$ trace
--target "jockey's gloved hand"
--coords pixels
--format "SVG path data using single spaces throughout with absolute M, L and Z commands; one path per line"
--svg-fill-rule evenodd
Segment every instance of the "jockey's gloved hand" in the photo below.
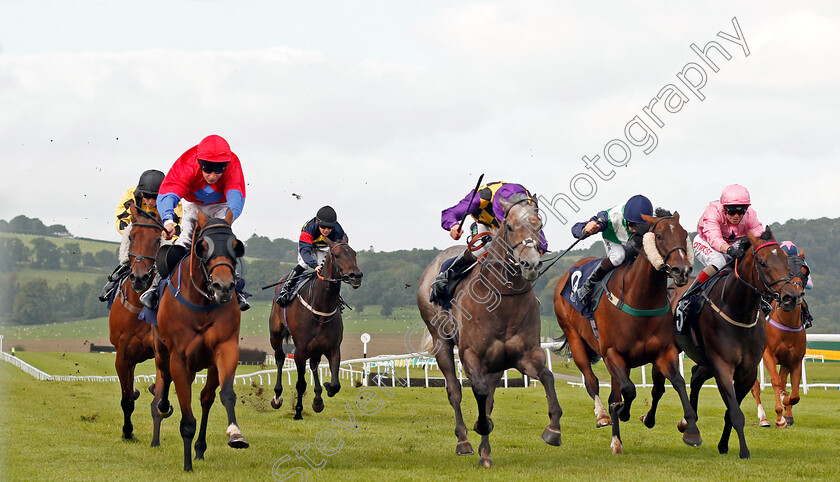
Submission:
M 736 243 L 735 245 L 732 245 L 727 249 L 726 254 L 732 257 L 732 258 L 740 260 L 745 254 L 745 249 Z

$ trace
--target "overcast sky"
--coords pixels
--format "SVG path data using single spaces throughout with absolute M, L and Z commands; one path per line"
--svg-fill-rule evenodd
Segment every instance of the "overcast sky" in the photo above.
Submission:
M 457 203 L 479 178 L 519 182 L 554 204 L 569 221 L 581 220 L 641 192 L 657 205 L 681 212 L 682 225 L 692 231 L 703 209 L 729 183 L 747 185 L 760 219 L 767 224 L 795 218 L 839 217 L 840 197 L 837 141 L 840 137 L 840 6 L 833 2 L 638 2 L 486 1 L 482 2 L 400 1 L 334 2 L 310 1 L 3 1 L 0 19 L 0 152 L 5 182 L 0 197 L 0 219 L 22 214 L 65 225 L 74 235 L 118 241 L 113 219 L 117 201 L 146 168 L 166 171 L 180 154 L 209 134 L 223 135 L 240 158 L 247 183 L 245 210 L 233 229 L 244 240 L 253 234 L 296 239 L 300 228 L 322 204 L 332 204 L 356 249 L 443 248 L 452 242 L 440 225 L 441 210 Z M 545 230 L 551 249 L 563 249 L 573 241 L 568 226 L 549 213 Z M 731 58 L 713 49 L 708 54 L 717 72 L 691 49 L 692 42 L 702 49 L 714 39 Z M 705 85 L 694 93 L 677 75 L 686 68 L 685 82 L 700 84 L 701 74 L 693 64 L 704 70 Z M 579 205 L 577 214 L 558 199 L 565 193 Z M 588 170 L 581 157 L 601 158 Z M 649 107 L 657 95 L 670 100 L 670 113 L 662 100 Z M 605 147 L 616 165 L 605 159 Z

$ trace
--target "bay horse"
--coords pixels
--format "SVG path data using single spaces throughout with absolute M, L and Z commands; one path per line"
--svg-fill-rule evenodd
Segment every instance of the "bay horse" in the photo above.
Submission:
M 674 321 L 667 297 L 667 285 L 670 277 L 679 287 L 686 284 L 693 265 L 693 250 L 687 232 L 679 223 L 679 214 L 657 209 L 655 217 L 643 215 L 650 228 L 643 238 L 643 246 L 635 260 L 616 267 L 607 279 L 605 291 L 593 291 L 593 303 L 604 294 L 606 299 L 599 303 L 593 314 L 597 334 L 589 320 L 573 307 L 561 294 L 571 274 L 571 269 L 560 280 L 554 292 L 555 315 L 564 333 L 575 363 L 583 374 L 585 387 L 595 403 L 596 428 L 612 424 L 611 452 L 615 454 L 624 453 L 619 428 L 620 421 L 629 421 L 631 405 L 636 396 L 636 387 L 629 377 L 631 368 L 652 364 L 653 382 L 651 408 L 641 419 L 647 428 L 654 428 L 658 403 L 665 391 L 665 379 L 669 379 L 680 398 L 688 425 L 683 434 L 683 441 L 690 446 L 699 446 L 702 442 L 696 423 L 696 414 L 690 403 L 685 383 L 679 368 L 679 352 L 675 344 Z M 590 365 L 602 357 L 612 378 L 608 415 L 599 397 L 599 382 Z M 574 263 L 572 267 L 581 266 L 597 258 L 586 258 Z
M 792 407 L 800 401 L 799 393 L 802 371 L 802 364 L 806 351 L 806 333 L 801 318 L 801 303 L 797 301 L 797 306 L 791 311 L 787 312 L 781 309 L 775 300 L 772 305 L 772 310 L 767 320 L 767 341 L 763 356 L 764 366 L 770 374 L 771 382 L 775 396 L 776 427 L 782 429 L 794 423 Z M 794 284 L 804 286 L 808 279 L 808 268 L 804 264 L 805 252 L 801 250 L 797 256 L 790 256 L 789 263 Z M 760 426 L 769 427 L 770 423 L 767 419 L 760 398 L 761 387 L 758 379 L 751 390 L 756 401 Z M 789 374 L 792 393 L 788 393 L 786 387 Z M 796 258 L 802 260 L 797 262 Z
M 282 407 L 282 370 L 285 359 L 283 341 L 291 337 L 295 345 L 294 359 L 297 367 L 298 379 L 296 384 L 297 396 L 294 419 L 302 420 L 303 400 L 307 385 L 305 378 L 306 362 L 309 361 L 312 374 L 315 395 L 312 405 L 314 411 L 319 414 L 324 408 L 322 392 L 325 387 L 330 398 L 340 391 L 339 366 L 341 360 L 340 347 L 343 337 L 343 324 L 340 293 L 341 283 L 347 283 L 355 289 L 360 287 L 363 275 L 357 264 L 355 251 L 345 242 L 334 242 L 327 239 L 328 251 L 318 277 L 307 280 L 296 296 L 285 308 L 273 303 L 269 318 L 270 342 L 274 350 L 277 367 L 277 381 L 274 389 L 275 395 L 270 404 L 275 409 Z M 329 363 L 332 379 L 321 387 L 318 368 L 322 356 L 326 357 Z M 275 298 L 283 283 L 285 277 L 275 291 Z
M 491 467 L 489 435 L 494 427 L 491 417 L 494 401 L 494 393 L 506 369 L 515 368 L 524 374 L 540 381 L 544 387 L 548 403 L 549 424 L 542 433 L 542 438 L 547 444 L 557 446 L 561 444 L 560 418 L 562 413 L 555 391 L 554 376 L 546 366 L 546 356 L 540 345 L 540 326 L 539 306 L 533 287 L 541 265 L 539 249 L 541 223 L 535 199 L 514 194 L 508 201 L 501 200 L 505 215 L 497 231 L 476 234 L 470 243 L 470 249 L 477 250 L 488 236 L 493 240 L 486 242 L 486 253 L 457 286 L 450 310 L 443 310 L 439 305 L 429 301 L 431 286 L 443 262 L 465 250 L 460 246 L 450 247 L 437 255 L 421 276 L 417 296 L 418 307 L 428 330 L 424 337 L 422 349 L 429 350 L 434 344 L 434 355 L 446 380 L 447 397 L 455 412 L 456 455 L 473 455 L 461 409 L 461 385 L 455 373 L 454 346 L 458 347 L 460 360 L 471 383 L 478 408 L 478 419 L 473 428 L 481 436 L 479 466 Z
M 170 278 L 158 306 L 155 356 L 157 372 L 153 410 L 159 409 L 159 403 L 170 381 L 174 383 L 181 411 L 180 433 L 184 444 L 184 471 L 192 471 L 191 445 L 196 429 L 196 421 L 191 408 L 192 384 L 198 371 L 207 368 L 206 384 L 201 393 L 202 418 L 198 438 L 195 444 L 196 460 L 203 460 L 206 449 L 206 428 L 210 409 L 215 399 L 215 390 L 221 385 L 220 398 L 227 412 L 229 447 L 246 449 L 249 445 L 241 432 L 235 417 L 236 396 L 233 386 L 239 355 L 240 312 L 235 294 L 235 261 L 244 255 L 244 246 L 231 231 L 232 213 L 228 210 L 225 219 L 208 218 L 199 210 L 190 253 L 171 270 Z
M 734 270 L 720 273 L 718 282 L 701 292 L 705 302 L 697 316 L 698 337 L 702 343 L 703 360 L 695 360 L 690 383 L 690 402 L 696 413 L 700 390 L 704 382 L 714 377 L 725 406 L 724 427 L 718 445 L 719 454 L 727 453 L 732 428 L 736 430 L 740 445 L 739 456 L 743 459 L 751 457 L 744 434 L 745 417 L 739 405 L 756 381 L 758 364 L 766 345 L 765 323 L 759 323 L 757 314 L 761 297 L 769 297 L 778 300 L 783 311 L 793 311 L 803 294 L 803 287 L 794 283 L 788 272 L 787 254 L 779 247 L 768 227 L 759 238 L 750 234 L 742 241 L 748 241 L 749 248 L 743 258 L 735 263 Z M 671 301 L 673 311 L 686 288 L 679 288 Z M 693 349 L 682 344 L 678 337 L 678 344 L 684 351 Z
M 121 388 L 121 406 L 124 416 L 122 435 L 124 439 L 133 439 L 133 426 L 131 419 L 135 406 L 135 402 L 141 393 L 134 386 L 134 372 L 137 364 L 154 357 L 154 340 L 151 325 L 139 319 L 139 315 L 143 307 L 139 301 L 140 294 L 148 289 L 155 272 L 155 254 L 160 246 L 162 226 L 159 216 L 138 208 L 132 201 L 129 207 L 130 223 L 124 231 L 124 238 L 120 252 L 120 262 L 128 261 L 130 266 L 130 274 L 117 288 L 116 297 L 109 314 L 110 341 L 116 349 L 115 366 Z M 159 446 L 159 429 L 153 438 L 151 446 Z M 164 411 L 162 416 L 166 417 L 172 414 L 172 408 L 168 405 L 168 410 Z

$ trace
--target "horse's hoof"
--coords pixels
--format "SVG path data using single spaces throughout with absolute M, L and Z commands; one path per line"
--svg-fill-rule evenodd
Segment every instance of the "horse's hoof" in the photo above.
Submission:
M 604 417 L 597 420 L 596 421 L 596 428 L 600 428 L 612 425 L 610 417 Z
M 492 465 L 492 460 L 488 457 L 486 458 L 480 458 L 478 465 L 480 467 L 490 468 Z
M 340 384 L 336 384 L 334 385 L 330 383 L 326 383 L 325 382 L 324 387 L 326 389 L 328 397 L 334 397 L 340 390 Z
M 121 437 L 125 440 L 133 440 L 134 438 L 133 433 L 127 433 L 129 434 L 123 433 Z
M 787 428 L 787 424 L 786 420 L 782 419 L 782 420 L 776 422 L 776 424 L 775 424 L 777 429 L 783 429 Z
M 164 412 L 162 411 L 161 410 L 159 405 L 157 410 L 159 415 L 163 418 L 167 418 L 171 416 L 172 415 L 174 411 L 174 407 L 173 405 L 169 405 L 168 410 Z
M 324 404 L 322 400 L 314 400 L 312 406 L 314 412 L 319 413 L 323 411 L 324 409 Z
M 249 447 L 249 444 L 241 434 L 234 434 L 229 437 L 228 445 L 233 448 L 238 449 L 244 449 Z
M 136 401 L 139 397 L 140 396 L 140 392 L 138 389 L 134 388 L 133 395 L 132 399 Z
M 296 413 L 293 419 L 296 420 L 302 420 L 303 418 L 301 413 Z
M 160 442 L 156 440 L 154 440 L 150 443 L 150 447 L 155 448 L 160 446 Z
M 623 445 L 619 438 L 618 437 L 614 437 L 613 436 L 612 441 L 610 446 L 612 454 L 623 454 Z
M 154 395 L 155 393 L 155 384 L 153 383 L 149 385 L 148 390 L 150 393 L 150 394 Z
M 456 455 L 473 455 L 474 451 L 469 441 L 459 442 L 456 446 Z
M 561 446 L 561 432 L 550 427 L 546 427 L 546 428 L 542 434 L 542 440 L 546 443 L 553 446 Z
M 688 422 L 683 418 L 678 423 L 677 428 L 680 433 L 684 433 L 688 425 Z
M 651 416 L 652 417 L 648 417 L 647 414 L 642 414 L 644 415 L 640 416 L 640 420 L 646 427 L 650 429 L 654 427 L 655 425 L 655 417 Z
M 792 426 L 794 423 L 794 418 L 792 417 L 785 417 L 786 422 L 788 426 Z
M 686 445 L 693 447 L 699 447 L 702 443 L 702 439 L 699 433 L 687 433 L 687 432 L 683 434 L 683 440 Z
M 278 398 L 273 398 L 270 402 L 271 407 L 274 409 L 278 409 L 282 406 L 283 402 L 282 396 Z
M 748 459 L 751 457 L 750 453 L 748 449 L 744 449 L 739 453 L 739 457 L 742 459 Z
M 728 454 L 728 446 L 724 444 L 720 443 L 719 442 L 718 449 L 718 450 L 721 455 L 724 455 Z
M 762 427 L 767 428 L 771 427 L 771 423 L 768 420 L 764 419 L 759 422 L 759 427 Z
M 196 454 L 194 458 L 194 460 L 198 461 L 199 460 L 203 461 L 204 459 L 204 455 L 205 454 L 196 452 Z

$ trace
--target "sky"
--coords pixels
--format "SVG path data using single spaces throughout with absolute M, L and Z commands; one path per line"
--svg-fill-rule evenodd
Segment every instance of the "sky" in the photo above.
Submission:
M 840 5 L 835 2 L 732 2 L 410 1 L 325 2 L 321 1 L 0 1 L 0 153 L 5 183 L 0 195 L 0 220 L 21 214 L 66 226 L 73 235 L 118 241 L 113 217 L 119 199 L 146 168 L 167 171 L 179 155 L 209 134 L 223 135 L 241 160 L 247 184 L 245 210 L 233 227 L 240 239 L 258 235 L 296 239 L 303 224 L 324 204 L 333 206 L 355 249 L 443 248 L 454 243 L 440 226 L 440 212 L 463 198 L 479 180 L 518 182 L 540 196 L 550 249 L 566 249 L 573 241 L 569 227 L 640 192 L 662 207 L 680 212 L 682 225 L 692 232 L 706 204 L 718 198 L 725 184 L 740 183 L 751 191 L 753 206 L 764 223 L 840 215 L 840 171 L 837 167 L 840 115 Z

